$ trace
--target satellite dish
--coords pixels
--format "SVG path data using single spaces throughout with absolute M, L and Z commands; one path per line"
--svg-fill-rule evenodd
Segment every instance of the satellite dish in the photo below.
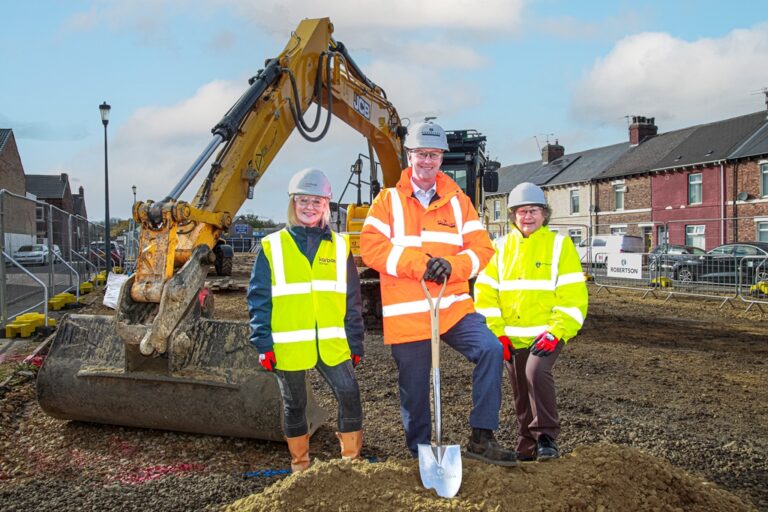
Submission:
M 744 191 L 737 193 L 737 200 L 740 201 L 746 201 L 748 198 L 749 197 L 747 192 L 742 192 Z

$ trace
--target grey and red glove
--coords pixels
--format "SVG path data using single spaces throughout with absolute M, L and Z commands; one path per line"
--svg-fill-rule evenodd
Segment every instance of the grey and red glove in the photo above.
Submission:
M 547 331 L 536 337 L 533 344 L 530 348 L 531 354 L 542 357 L 546 357 L 554 352 L 560 340 L 549 332 Z
M 362 356 L 354 354 L 351 354 L 350 357 L 352 361 L 353 367 L 357 367 L 360 363 L 362 360 Z
M 512 344 L 510 340 L 507 336 L 499 336 L 498 338 L 503 347 L 503 357 L 505 361 L 511 361 L 512 354 L 514 349 Z
M 276 360 L 274 351 L 269 351 L 259 355 L 259 362 L 263 368 L 267 371 L 271 372 L 275 370 L 276 364 Z
M 443 258 L 435 257 L 431 257 L 427 264 L 426 270 L 423 276 L 424 281 L 430 281 L 441 284 L 449 278 L 452 271 L 452 268 L 449 262 Z

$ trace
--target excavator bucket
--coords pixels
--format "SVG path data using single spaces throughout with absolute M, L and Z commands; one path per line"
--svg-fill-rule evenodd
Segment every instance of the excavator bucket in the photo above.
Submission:
M 207 434 L 282 441 L 282 401 L 276 377 L 259 366 L 257 353 L 249 343 L 249 327 L 246 322 L 220 321 L 200 317 L 187 319 L 174 337 L 168 353 L 148 357 L 141 354 L 138 345 L 123 342 L 118 332 L 115 316 L 68 315 L 59 326 L 37 379 L 37 393 L 40 406 L 49 415 L 61 419 Z M 319 407 L 308 385 L 307 418 L 311 435 L 327 418 L 327 413 Z

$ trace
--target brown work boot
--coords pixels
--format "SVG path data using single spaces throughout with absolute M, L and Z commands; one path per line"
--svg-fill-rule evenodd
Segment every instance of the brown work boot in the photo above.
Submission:
M 337 432 L 336 435 L 340 442 L 341 452 L 342 459 L 359 459 L 360 457 L 362 445 L 362 430 L 345 433 Z
M 495 438 L 493 431 L 488 429 L 473 428 L 471 436 L 466 449 L 465 455 L 469 458 L 476 459 L 491 464 L 510 467 L 518 464 L 517 452 L 503 448 L 499 445 Z
M 309 447 L 309 434 L 290 438 L 286 437 L 289 451 L 291 455 L 291 468 L 292 474 L 306 470 L 310 466 Z

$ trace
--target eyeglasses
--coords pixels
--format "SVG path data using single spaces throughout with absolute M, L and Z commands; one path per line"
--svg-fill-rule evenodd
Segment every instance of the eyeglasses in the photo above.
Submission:
M 426 151 L 411 151 L 410 154 L 414 157 L 418 158 L 420 160 L 426 160 L 430 159 L 435 160 L 442 158 L 443 153 L 439 151 L 434 151 L 430 152 Z
M 325 202 L 325 198 L 317 196 L 303 196 L 295 195 L 294 198 L 294 202 L 304 209 L 310 206 L 316 209 L 319 209 L 324 206 Z
M 515 211 L 515 214 L 520 217 L 524 217 L 527 215 L 533 216 L 537 216 L 542 214 L 544 210 L 540 207 L 533 207 L 529 208 L 520 208 Z

